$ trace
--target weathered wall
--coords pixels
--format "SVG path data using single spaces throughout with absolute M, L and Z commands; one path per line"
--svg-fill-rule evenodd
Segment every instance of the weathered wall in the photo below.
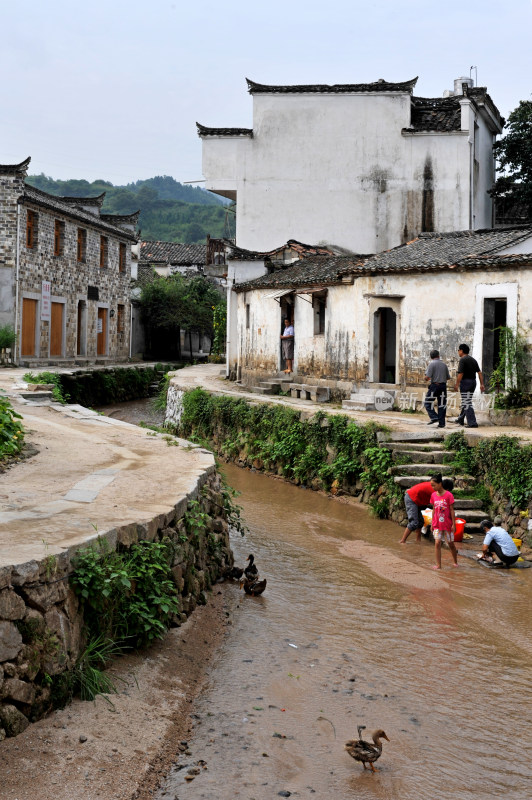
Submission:
M 507 297 L 508 306 L 508 324 L 520 326 L 532 346 L 532 310 L 528 301 L 532 294 L 532 269 L 524 268 L 510 271 L 494 270 L 459 272 L 453 270 L 413 274 L 359 277 L 351 284 L 328 287 L 325 334 L 314 335 L 312 306 L 298 295 L 295 301 L 295 371 L 299 375 L 359 382 L 378 382 L 373 365 L 374 341 L 373 315 L 379 307 L 392 308 L 397 314 L 397 383 L 406 386 L 425 385 L 424 376 L 431 349 L 437 348 L 454 376 L 458 361 L 457 347 L 462 342 L 469 343 L 474 356 L 482 366 L 483 296 Z M 238 293 L 238 330 L 243 378 L 278 371 L 280 360 L 281 309 L 278 302 L 267 297 L 268 289 Z M 250 308 L 250 326 L 246 328 L 246 303 Z
M 0 325 L 9 324 L 13 325 L 15 320 L 15 281 L 17 238 L 17 199 L 22 194 L 24 186 L 23 177 L 19 174 L 0 174 L 0 198 L 4 198 L 0 204 Z
M 73 666 L 84 646 L 83 609 L 69 582 L 78 545 L 60 555 L 0 569 L 0 738 L 16 735 L 27 727 L 28 723 L 45 715 L 53 705 L 52 685 L 58 676 Z M 180 602 L 180 614 L 173 619 L 172 625 L 180 625 L 197 605 L 206 601 L 205 593 L 228 565 L 233 564 L 219 476 L 213 466 L 204 472 L 189 493 L 179 501 L 171 512 L 159 515 L 147 523 L 127 525 L 95 536 L 93 543 L 103 539 L 110 550 L 127 548 L 138 541 L 156 541 L 166 537 L 176 544 L 171 569 Z M 205 530 L 196 536 L 188 536 L 183 519 L 189 501 L 199 499 L 202 511 L 209 517 Z M 216 544 L 214 548 L 207 547 L 207 536 Z
M 22 303 L 24 296 L 38 300 L 38 349 L 36 358 L 46 360 L 50 358 L 50 322 L 40 320 L 40 304 L 43 281 L 51 281 L 52 301 L 64 301 L 65 307 L 63 312 L 64 328 L 63 358 L 77 358 L 78 321 L 77 310 L 79 301 L 84 301 L 87 308 L 82 339 L 86 343 L 81 356 L 95 359 L 97 355 L 97 328 L 98 308 L 107 308 L 108 342 L 106 356 L 114 360 L 125 360 L 129 355 L 131 251 L 129 239 L 121 239 L 105 232 L 108 239 L 108 251 L 107 266 L 100 269 L 100 236 L 104 231 L 91 227 L 88 223 L 72 220 L 58 212 L 53 212 L 40 208 L 33 209 L 38 216 L 36 245 L 30 249 L 26 247 L 25 235 L 28 206 L 23 205 L 20 211 L 20 259 L 19 320 L 22 320 Z M 64 223 L 64 243 L 62 255 L 54 256 L 54 226 L 56 218 Z M 85 261 L 77 262 L 77 228 L 85 229 L 87 233 Z M 126 269 L 119 273 L 119 241 L 126 243 Z M 99 300 L 87 300 L 88 285 L 98 287 Z M 118 332 L 118 304 L 124 307 L 123 330 Z
M 237 240 L 238 246 L 264 252 L 292 238 L 311 243 L 327 242 L 361 253 L 375 253 L 403 243 L 424 230 L 449 231 L 492 226 L 492 200 L 486 192 L 493 178 L 492 136 L 483 118 L 473 112 L 468 99 L 462 118 L 462 131 L 413 133 L 403 131 L 410 126 L 411 102 L 409 93 L 366 93 L 346 94 L 295 93 L 257 94 L 253 96 L 253 138 L 213 136 L 203 138 L 203 169 L 207 188 L 237 199 Z M 471 180 L 473 162 L 469 143 L 476 120 L 478 127 L 476 181 Z M 470 222 L 472 192 L 475 217 Z

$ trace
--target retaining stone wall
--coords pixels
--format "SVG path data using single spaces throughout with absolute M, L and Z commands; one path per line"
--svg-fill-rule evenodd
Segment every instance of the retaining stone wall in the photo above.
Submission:
M 0 739 L 20 733 L 32 722 L 44 716 L 54 707 L 50 684 L 54 678 L 73 666 L 84 647 L 83 608 L 69 583 L 73 559 L 77 551 L 92 544 L 88 542 L 74 547 L 60 555 L 11 567 L 0 568 Z M 197 605 L 206 603 L 206 591 L 234 561 L 229 542 L 228 525 L 223 507 L 220 478 L 213 466 L 204 472 L 194 489 L 167 514 L 161 514 L 145 524 L 135 523 L 94 536 L 92 543 L 104 538 L 109 549 L 126 548 L 139 541 L 156 541 L 168 536 L 175 544 L 175 553 L 171 569 L 180 601 L 181 612 L 172 619 L 172 625 L 179 626 Z M 189 502 L 197 498 L 209 519 L 206 529 L 197 536 L 187 536 L 183 518 Z M 213 556 L 209 554 L 206 539 L 211 533 L 218 546 Z

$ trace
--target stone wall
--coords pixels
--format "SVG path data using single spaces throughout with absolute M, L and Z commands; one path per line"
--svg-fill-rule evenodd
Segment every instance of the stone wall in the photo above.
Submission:
M 85 645 L 83 608 L 69 583 L 77 550 L 90 546 L 91 542 L 66 551 L 60 555 L 0 569 L 0 739 L 20 733 L 32 722 L 42 717 L 54 707 L 53 686 L 58 677 L 74 666 Z M 95 536 L 92 545 L 103 539 L 109 549 L 126 549 L 138 541 L 158 541 L 167 536 L 175 545 L 171 570 L 180 602 L 180 613 L 173 618 L 172 625 L 179 626 L 199 603 L 204 605 L 208 589 L 233 561 L 219 476 L 213 467 L 204 472 L 191 492 L 178 503 L 170 513 L 159 515 L 147 523 L 127 525 Z M 200 535 L 188 536 L 183 518 L 189 502 L 199 499 L 202 512 L 208 515 L 207 525 Z M 207 536 L 215 546 L 207 547 Z
M 59 212 L 23 205 L 20 212 L 20 303 L 22 309 L 22 297 L 41 299 L 42 281 L 50 281 L 52 301 L 65 302 L 63 358 L 76 358 L 78 334 L 78 302 L 85 303 L 86 315 L 82 324 L 83 329 L 81 355 L 88 358 L 97 358 L 97 339 L 98 307 L 107 308 L 108 342 L 106 356 L 114 360 L 125 360 L 129 354 L 130 301 L 129 296 L 131 261 L 130 237 L 125 235 L 122 239 L 87 223 L 70 219 Z M 48 360 L 50 349 L 50 322 L 40 321 L 36 358 Z M 25 234 L 28 209 L 33 210 L 37 217 L 37 230 L 36 243 L 33 248 L 26 248 Z M 64 224 L 62 254 L 54 257 L 54 232 L 56 219 Z M 86 251 L 84 261 L 77 262 L 77 237 L 78 227 L 86 231 Z M 107 265 L 100 269 L 100 235 L 107 236 Z M 125 271 L 119 272 L 119 243 L 125 244 L 126 260 Z M 97 287 L 99 296 L 98 300 L 88 300 L 88 286 Z M 123 306 L 122 331 L 118 332 L 118 305 Z

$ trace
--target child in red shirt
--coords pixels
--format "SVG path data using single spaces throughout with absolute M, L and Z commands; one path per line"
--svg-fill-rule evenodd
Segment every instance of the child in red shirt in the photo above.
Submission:
M 455 525 L 454 497 L 451 492 L 444 489 L 441 474 L 435 474 L 431 480 L 434 491 L 431 497 L 430 501 L 433 506 L 432 523 L 432 530 L 435 542 L 436 560 L 437 564 L 432 567 L 436 570 L 441 569 L 441 550 L 443 539 L 447 542 L 452 555 L 454 567 L 458 567 L 457 556 L 457 551 L 454 543 Z

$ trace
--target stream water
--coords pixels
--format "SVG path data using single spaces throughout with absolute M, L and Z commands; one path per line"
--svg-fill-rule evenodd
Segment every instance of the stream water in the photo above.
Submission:
M 156 797 L 160 800 L 265 800 L 281 796 L 305 798 L 428 800 L 483 800 L 504 796 L 506 800 L 524 800 L 532 795 L 532 711 L 530 617 L 532 606 L 532 570 L 491 571 L 462 558 L 459 569 L 452 569 L 449 551 L 444 551 L 442 573 L 432 572 L 433 547 L 427 542 L 398 545 L 401 531 L 396 524 L 371 518 L 363 506 L 299 488 L 267 476 L 228 465 L 223 468 L 229 483 L 241 492 L 240 502 L 250 531 L 244 539 L 235 533 L 232 543 L 238 565 L 253 551 L 262 577 L 269 581 L 264 595 L 256 599 L 243 595 L 236 584 L 228 592 L 228 634 L 210 675 L 209 686 L 198 702 L 194 736 L 188 744 L 191 755 L 183 754 Z M 389 735 L 374 775 L 344 753 L 344 741 L 357 737 L 357 724 L 367 725 L 365 735 L 380 727 Z M 184 777 L 200 762 L 199 774 L 188 783 Z

